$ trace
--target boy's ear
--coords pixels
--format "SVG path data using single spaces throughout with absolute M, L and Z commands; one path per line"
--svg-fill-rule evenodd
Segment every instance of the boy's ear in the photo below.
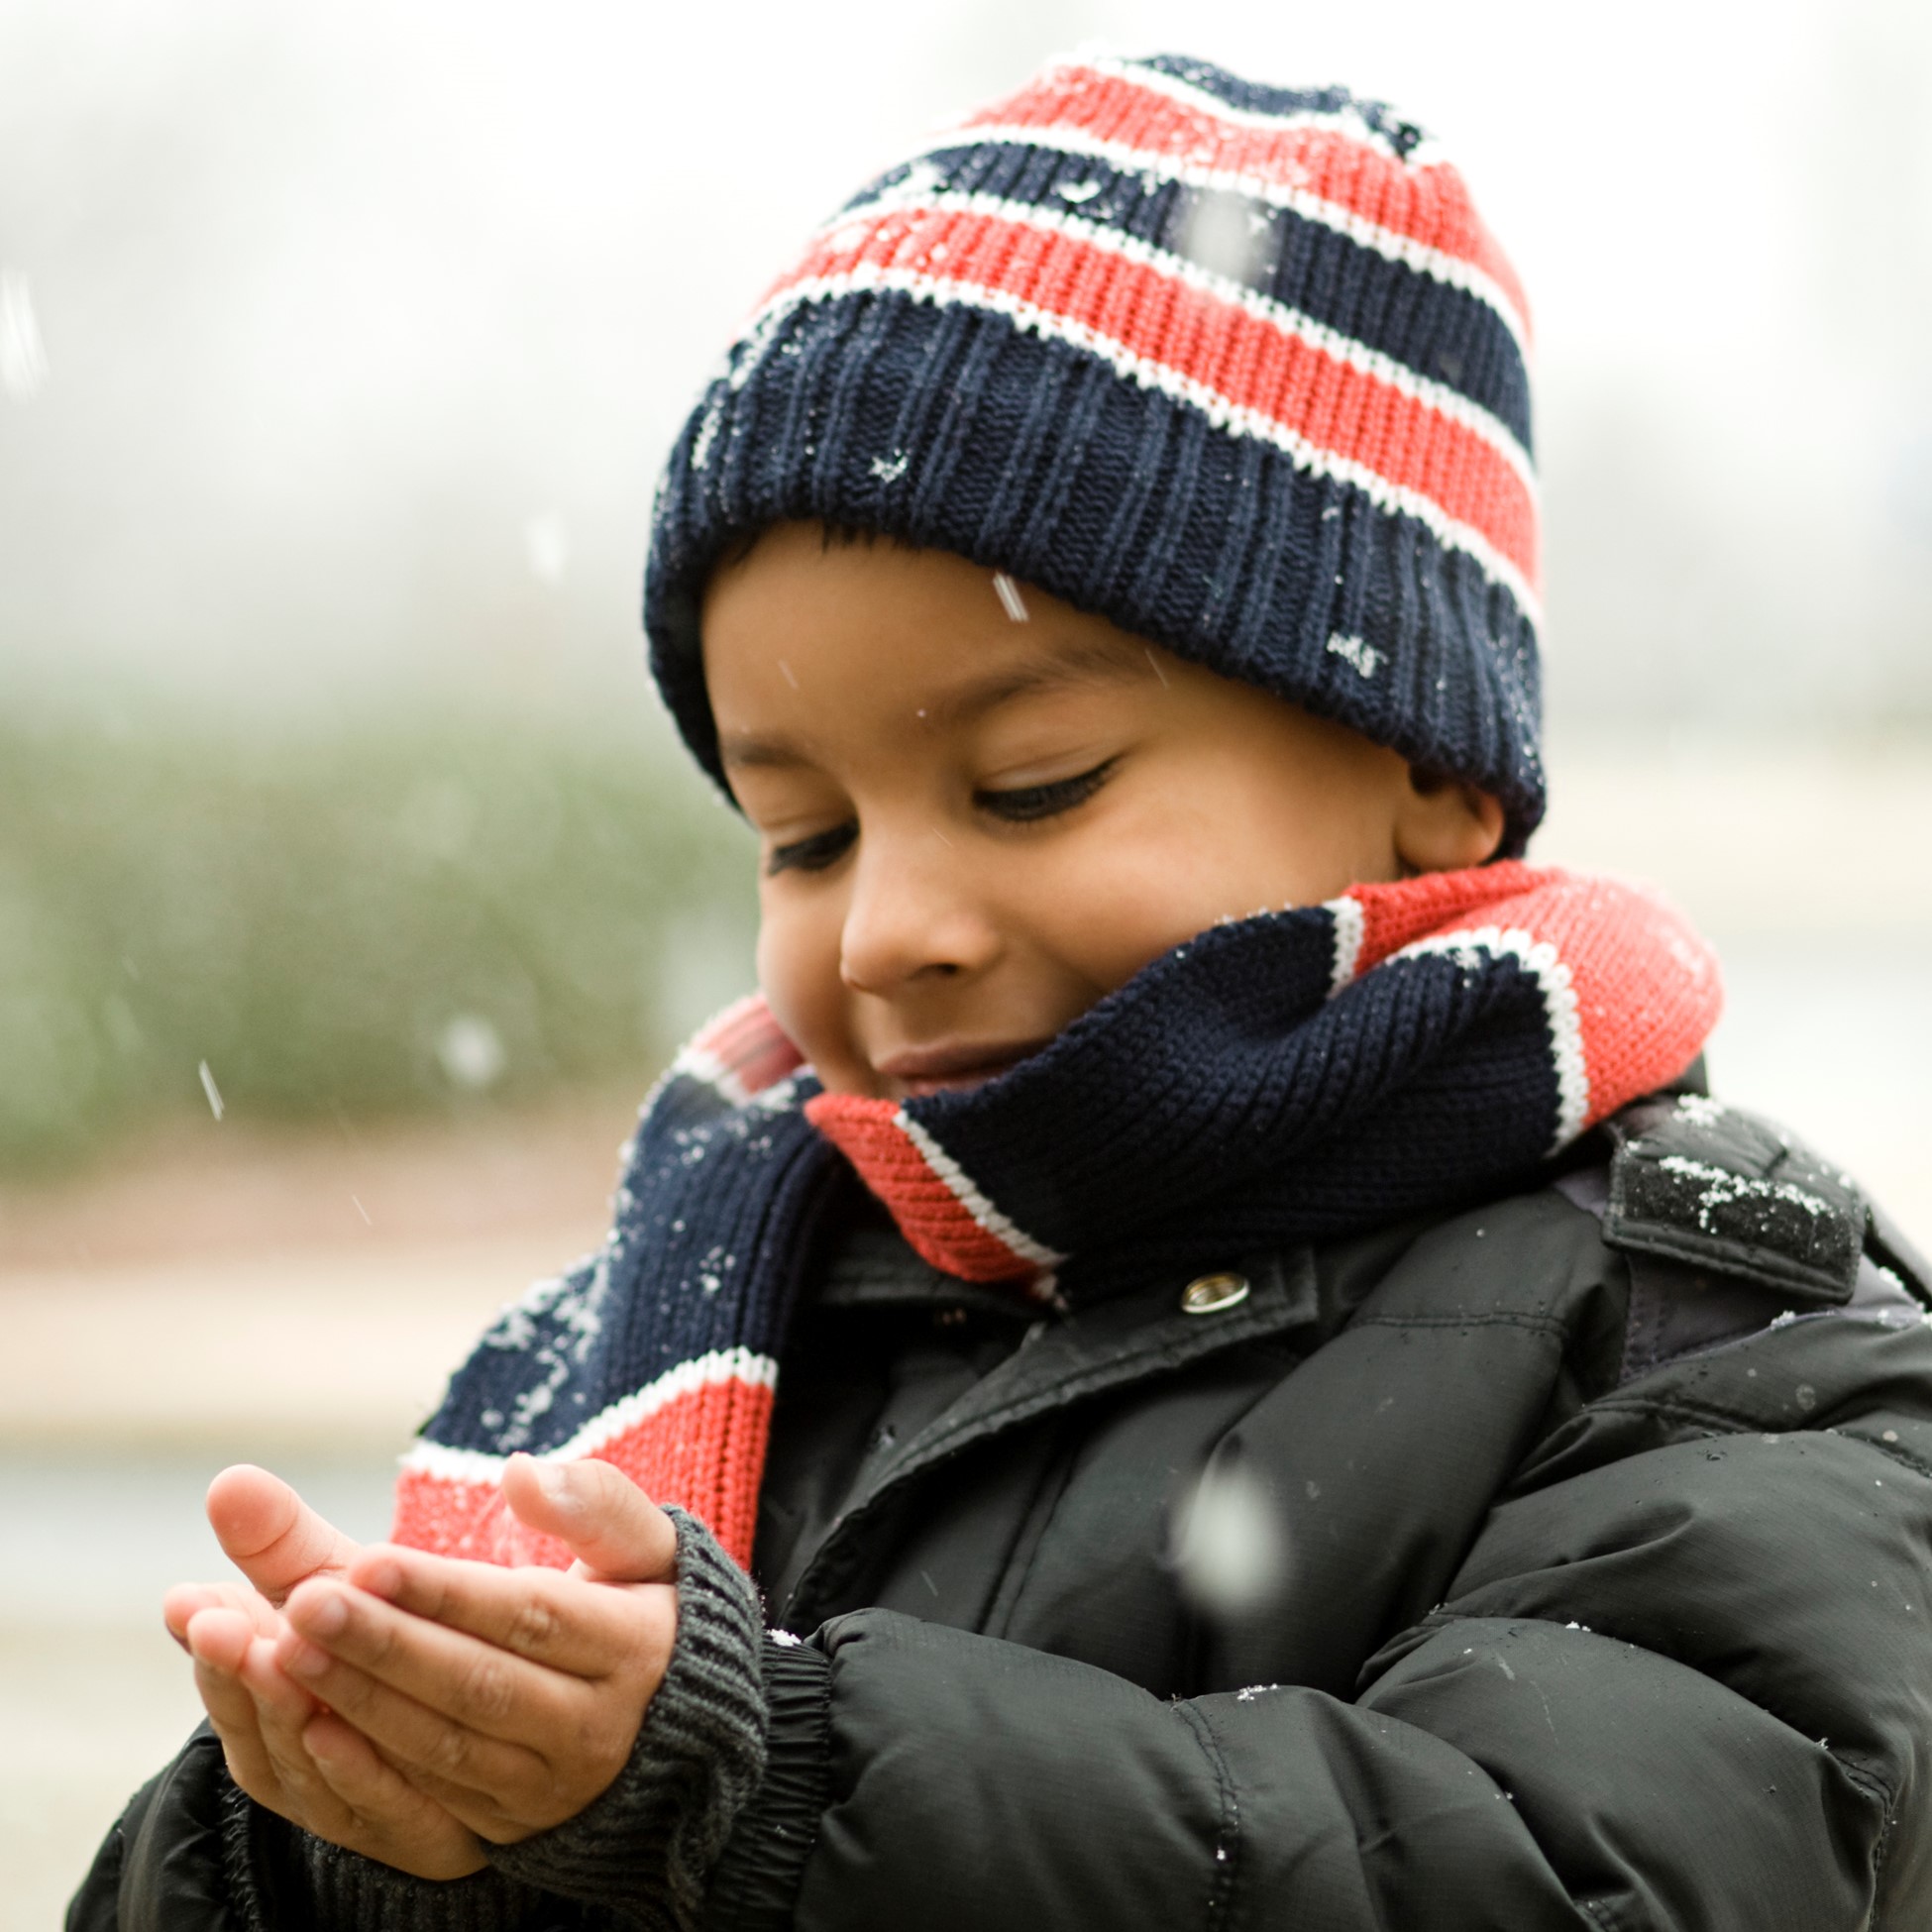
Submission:
M 1457 870 L 1483 864 L 1495 854 L 1504 836 L 1505 812 L 1499 802 L 1475 787 L 1429 768 L 1412 766 L 1397 807 L 1395 838 L 1397 855 L 1405 869 L 1417 873 Z

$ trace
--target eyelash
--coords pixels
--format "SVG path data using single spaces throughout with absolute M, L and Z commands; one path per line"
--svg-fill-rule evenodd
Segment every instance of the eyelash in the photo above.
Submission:
M 1003 792 L 982 792 L 975 802 L 1011 822 L 1028 822 L 1049 817 L 1073 808 L 1097 792 L 1112 774 L 1116 760 L 1110 759 L 1084 773 L 1043 785 Z
M 977 794 L 975 804 L 1012 823 L 1036 822 L 1071 810 L 1094 795 L 1111 776 L 1116 760 L 1110 759 L 1084 773 L 1044 785 Z M 829 869 L 848 850 L 858 834 L 856 826 L 848 822 L 772 850 L 765 865 L 768 876 L 790 870 L 820 871 Z

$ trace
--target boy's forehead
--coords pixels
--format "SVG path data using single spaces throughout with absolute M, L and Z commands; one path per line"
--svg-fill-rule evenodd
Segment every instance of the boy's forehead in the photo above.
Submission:
M 941 650 L 923 649 L 913 662 L 880 660 L 877 633 L 863 632 L 854 650 L 808 667 L 819 692 L 846 707 L 869 698 L 897 701 L 915 694 L 917 719 L 926 731 L 967 728 L 1023 699 L 1081 688 L 1149 682 L 1160 676 L 1146 647 L 1124 633 L 1110 637 L 1043 626 L 1025 638 L 959 639 Z M 714 665 L 713 701 L 718 711 L 720 752 L 727 767 L 740 770 L 797 763 L 801 754 L 788 717 L 803 710 L 804 682 L 789 659 L 779 658 L 780 684 L 767 677 L 741 681 Z
M 789 529 L 716 573 L 705 599 L 701 641 L 723 754 L 734 765 L 763 762 L 729 714 L 799 711 L 809 680 L 814 698 L 832 692 L 853 700 L 915 690 L 928 727 L 968 723 L 1023 697 L 1085 685 L 1149 681 L 1160 676 L 1147 643 L 1102 618 L 947 552 L 826 543 Z

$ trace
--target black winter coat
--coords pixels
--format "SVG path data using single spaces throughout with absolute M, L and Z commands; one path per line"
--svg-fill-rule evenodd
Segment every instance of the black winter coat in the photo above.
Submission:
M 782 1633 L 767 1642 L 770 1765 L 715 1870 L 706 1924 L 839 1932 L 906 1926 L 1570 1932 L 1828 1932 L 1932 1926 L 1932 1287 L 1904 1240 L 1837 1174 L 1744 1115 L 1665 1101 L 1628 1112 L 1557 1183 L 1465 1212 L 1287 1254 L 1201 1257 L 1246 1285 L 1171 1283 L 1020 1329 L 1009 1309 L 867 1237 L 850 1241 L 787 1358 L 755 1565 Z M 76 1903 L 70 1926 L 216 1928 L 261 1923 L 248 1875 L 222 1869 L 219 1754 L 204 1738 L 131 1805 Z M 1263 1553 L 1231 1595 L 1196 1550 L 1235 1494 Z

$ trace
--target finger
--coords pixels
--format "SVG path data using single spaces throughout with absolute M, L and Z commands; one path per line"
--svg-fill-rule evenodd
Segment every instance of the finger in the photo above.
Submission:
M 210 1583 L 189 1583 L 172 1586 L 162 1597 L 162 1623 L 176 1642 L 186 1648 L 187 1624 L 204 1608 L 226 1608 L 247 1616 L 258 1635 L 272 1636 L 281 1621 L 277 1612 L 255 1590 L 243 1584 L 225 1581 Z
M 192 1621 L 187 1632 L 197 1690 L 221 1742 L 232 1777 L 255 1798 L 287 1815 L 290 1803 L 262 1733 L 261 1714 L 256 1698 L 240 1675 L 251 1641 L 245 1620 L 236 1613 L 217 1609 L 204 1612 Z
M 320 1708 L 313 1696 L 280 1668 L 270 1640 L 252 1639 L 237 1678 L 253 1700 L 262 1745 L 277 1782 L 290 1801 L 293 1812 L 306 1827 L 339 1842 L 352 1821 L 346 1808 L 327 1785 L 301 1738 Z
M 270 1642 L 254 1641 L 240 1676 L 254 1699 L 262 1746 L 282 1797 L 286 1816 L 325 1838 L 425 1878 L 450 1878 L 478 1870 L 484 1861 L 473 1833 L 433 1799 L 414 1789 L 402 1775 L 379 1766 L 379 1755 L 330 1714 L 281 1670 Z M 311 1747 L 319 1740 L 326 1754 L 334 1747 L 338 1776 L 333 1776 Z M 356 1797 L 337 1787 L 348 1782 Z
M 239 1670 L 209 1656 L 195 1656 L 194 1671 L 197 1690 L 212 1721 L 222 1733 L 252 1733 L 258 1729 L 254 1699 L 240 1678 Z
M 295 1584 L 312 1574 L 340 1572 L 361 1548 L 310 1508 L 287 1483 L 255 1465 L 242 1464 L 223 1469 L 210 1484 L 206 1504 L 207 1516 L 225 1552 L 269 1603 L 278 1605 Z
M 276 1810 L 284 1810 L 287 1803 L 262 1741 L 254 1700 L 236 1675 L 197 1660 L 194 1672 L 197 1691 L 221 1744 L 231 1777 L 251 1796 Z
M 521 1452 L 511 1457 L 500 1480 L 503 1496 L 520 1522 L 565 1543 L 591 1573 L 607 1579 L 631 1581 L 669 1580 L 675 1575 L 676 1530 L 672 1521 L 630 1478 L 612 1464 L 593 1457 L 565 1461 L 542 1461 Z
M 291 1629 L 275 1646 L 280 1666 L 402 1771 L 427 1774 L 466 1794 L 468 1812 L 486 1799 L 491 1807 L 508 1796 L 537 1797 L 552 1783 L 551 1768 L 542 1755 L 528 1746 L 485 1735 L 426 1705 L 301 1638 Z
M 385 1826 L 423 1849 L 441 1853 L 445 1865 L 437 1877 L 462 1876 L 447 1860 L 467 1869 L 479 1869 L 485 1861 L 480 1847 L 463 1847 L 462 1840 L 471 1833 L 503 1843 L 529 1835 L 529 1828 L 515 1824 L 470 1792 L 463 1798 L 472 1818 L 461 1815 L 392 1767 L 355 1727 L 338 1716 L 323 1712 L 310 1721 L 301 1737 L 320 1777 L 350 1810 L 362 1818 L 382 1820 Z M 466 1830 L 452 1830 L 451 1818 Z
M 576 1677 L 594 1678 L 607 1674 L 637 1643 L 637 1618 L 627 1599 L 631 1593 L 545 1568 L 509 1568 L 432 1556 L 405 1548 L 380 1546 L 366 1552 L 350 1568 L 348 1580 L 363 1591 L 422 1618 Z M 336 1648 L 323 1634 L 310 1628 L 307 1633 Z
M 185 1625 L 183 1634 L 188 1651 L 197 1663 L 233 1675 L 241 1670 L 249 1645 L 257 1635 L 252 1622 L 243 1611 L 223 1606 L 210 1606 L 195 1613 Z
M 292 1631 L 321 1651 L 437 1713 L 484 1736 L 521 1744 L 575 1733 L 584 1721 L 590 1690 L 586 1680 L 515 1655 L 491 1643 L 410 1613 L 365 1591 L 332 1581 L 317 1579 L 290 1597 L 287 1612 Z M 579 1585 L 589 1595 L 596 1586 Z

